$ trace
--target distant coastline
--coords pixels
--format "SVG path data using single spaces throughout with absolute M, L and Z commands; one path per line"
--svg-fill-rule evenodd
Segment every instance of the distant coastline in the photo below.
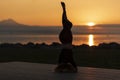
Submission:
M 39 26 L 27 25 L 20 23 L 19 23 L 16 21 L 12 19 L 6 19 L 8 20 L 4 20 L 0 21 L 0 34 L 11 34 L 9 33 L 14 34 L 59 34 L 62 28 L 61 26 Z M 72 31 L 74 35 L 81 34 L 120 34 L 120 24 L 98 24 L 98 25 L 91 27 L 84 25 L 74 25 L 74 28 L 73 26 Z

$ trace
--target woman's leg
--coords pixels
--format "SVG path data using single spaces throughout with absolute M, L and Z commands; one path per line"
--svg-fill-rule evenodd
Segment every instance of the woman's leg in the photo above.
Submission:
M 62 23 L 63 25 L 67 22 L 65 21 L 68 21 L 66 13 L 66 7 L 64 2 L 61 2 L 62 7 L 63 11 L 62 18 Z

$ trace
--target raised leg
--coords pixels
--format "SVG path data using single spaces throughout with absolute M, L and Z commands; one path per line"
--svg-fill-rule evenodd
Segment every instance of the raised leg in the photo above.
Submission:
M 63 11 L 62 18 L 62 23 L 63 25 L 68 21 L 66 11 L 66 7 L 64 2 L 61 2 L 62 7 Z

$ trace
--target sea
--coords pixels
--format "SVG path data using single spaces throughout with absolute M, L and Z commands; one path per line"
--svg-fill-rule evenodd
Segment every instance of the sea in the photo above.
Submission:
M 26 44 L 30 42 L 35 43 L 40 43 L 38 44 L 45 43 L 49 45 L 53 43 L 54 42 L 60 43 L 59 38 L 59 33 L 61 32 L 62 28 L 62 26 L 46 26 L 42 27 L 36 27 L 28 29 L 14 30 L 1 30 L 0 33 L 0 43 L 19 43 Z M 101 43 L 109 43 L 113 42 L 120 43 L 120 26 L 94 26 L 90 27 L 86 26 L 73 26 L 71 32 L 72 30 L 73 36 L 73 45 L 79 45 L 86 44 L 90 46 L 96 45 L 94 46 L 96 46 L 100 44 Z

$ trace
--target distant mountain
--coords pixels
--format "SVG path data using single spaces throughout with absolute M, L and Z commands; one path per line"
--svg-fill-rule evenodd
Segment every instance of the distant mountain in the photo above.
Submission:
M 16 34 L 16 32 L 20 34 L 26 33 L 27 34 L 50 34 L 57 33 L 57 35 L 60 30 L 59 29 L 61 28 L 57 27 L 56 28 L 54 27 L 48 27 L 50 26 L 46 27 L 36 26 L 32 26 L 26 25 L 19 23 L 12 19 L 8 19 L 6 20 L 0 21 L 0 34 L 5 34 L 3 33 L 12 34 Z
M 54 27 L 50 26 L 46 27 L 38 26 L 32 26 L 26 25 L 19 23 L 12 19 L 8 19 L 6 20 L 0 21 L 0 34 L 18 34 L 16 33 L 21 34 L 59 34 L 62 29 L 62 27 L 52 26 Z M 73 34 L 104 34 L 102 33 L 111 34 L 118 34 L 119 32 L 115 30 L 119 30 L 120 26 L 120 24 L 100 24 L 93 27 L 90 27 L 83 25 L 74 26 L 72 29 Z
M 4 20 L 0 22 L 0 25 L 19 25 L 19 23 L 18 23 L 12 19 L 6 19 L 8 20 Z
M 6 19 L 8 20 L 4 20 L 0 21 L 0 29 L 4 28 L 5 29 L 12 29 L 17 28 L 15 29 L 21 28 L 23 28 L 30 27 L 28 28 L 32 27 L 36 28 L 37 27 L 41 27 L 39 26 L 32 26 L 19 23 L 12 19 Z M 120 24 L 99 24 L 95 26 L 93 27 L 120 27 Z M 85 27 L 87 25 L 78 25 L 75 27 Z
M 6 20 L 0 21 L 0 30 L 7 30 L 20 29 L 27 27 L 29 26 L 27 25 L 21 24 L 17 22 L 12 19 L 8 19 Z

